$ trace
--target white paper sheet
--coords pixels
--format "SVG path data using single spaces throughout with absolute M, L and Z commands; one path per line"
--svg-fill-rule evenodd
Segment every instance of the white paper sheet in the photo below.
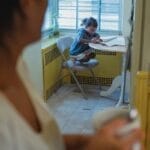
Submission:
M 110 47 L 115 46 L 125 46 L 126 45 L 125 40 L 125 38 L 121 36 L 117 36 L 119 37 L 112 37 L 104 38 L 103 42 L 100 44 L 105 45 Z M 102 37 L 102 39 L 103 39 L 103 38 Z

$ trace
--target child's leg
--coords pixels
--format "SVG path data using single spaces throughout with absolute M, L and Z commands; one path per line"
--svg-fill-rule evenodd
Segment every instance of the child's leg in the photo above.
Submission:
M 88 50 L 82 53 L 86 54 L 85 55 L 85 57 L 80 61 L 82 62 L 86 62 L 90 60 L 91 59 L 95 58 L 96 56 L 95 52 L 92 51 L 92 50 Z
M 78 55 L 73 56 L 75 55 L 72 56 L 72 55 L 69 57 L 75 61 L 79 61 L 83 59 L 84 59 L 86 54 L 84 53 L 82 53 Z
M 82 53 L 78 55 L 74 56 L 70 56 L 71 58 L 77 61 L 83 62 L 87 62 L 91 59 L 96 57 L 95 51 L 94 53 L 92 50 L 87 50 Z
M 92 52 L 90 53 L 89 54 L 89 58 L 91 59 L 96 57 L 96 53 Z

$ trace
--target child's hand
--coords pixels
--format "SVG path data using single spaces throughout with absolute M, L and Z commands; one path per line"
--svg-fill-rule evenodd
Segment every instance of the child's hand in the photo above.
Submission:
M 97 44 L 98 40 L 98 38 L 93 38 L 91 41 L 92 43 Z
M 99 43 L 103 42 L 103 40 L 97 37 L 95 38 L 94 38 L 90 41 L 95 44 L 99 44 Z
M 100 38 L 99 37 L 100 43 L 104 41 Z

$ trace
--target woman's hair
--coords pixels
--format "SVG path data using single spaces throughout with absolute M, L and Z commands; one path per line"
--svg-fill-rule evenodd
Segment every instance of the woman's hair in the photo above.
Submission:
M 2 42 L 2 39 L 5 34 L 6 33 L 12 30 L 13 29 L 14 21 L 13 23 L 14 19 L 14 13 L 16 12 L 21 15 L 23 15 L 23 14 L 20 4 L 20 0 L 1 0 L 0 5 L 0 34 L 1 32 L 0 37 L 0 42 Z
M 90 18 L 86 18 L 82 20 L 81 26 L 85 26 L 85 28 L 92 26 L 93 27 L 97 28 L 98 26 L 97 20 L 95 18 L 91 17 Z

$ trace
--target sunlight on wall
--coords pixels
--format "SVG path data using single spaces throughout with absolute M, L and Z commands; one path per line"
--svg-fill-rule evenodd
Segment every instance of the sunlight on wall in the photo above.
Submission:
M 127 37 L 131 34 L 130 33 L 131 28 L 129 22 L 130 17 L 131 13 L 132 5 L 132 1 L 130 0 L 123 0 L 123 15 L 124 13 L 123 18 L 123 30 L 122 28 L 123 34 L 126 38 Z
M 25 50 L 23 54 L 23 59 L 27 65 L 27 66 L 29 70 L 30 76 L 32 80 L 35 85 L 35 86 L 40 94 L 42 95 L 43 91 L 42 70 L 42 66 L 41 51 L 41 41 L 39 41 L 37 42 L 32 44 L 25 48 Z

